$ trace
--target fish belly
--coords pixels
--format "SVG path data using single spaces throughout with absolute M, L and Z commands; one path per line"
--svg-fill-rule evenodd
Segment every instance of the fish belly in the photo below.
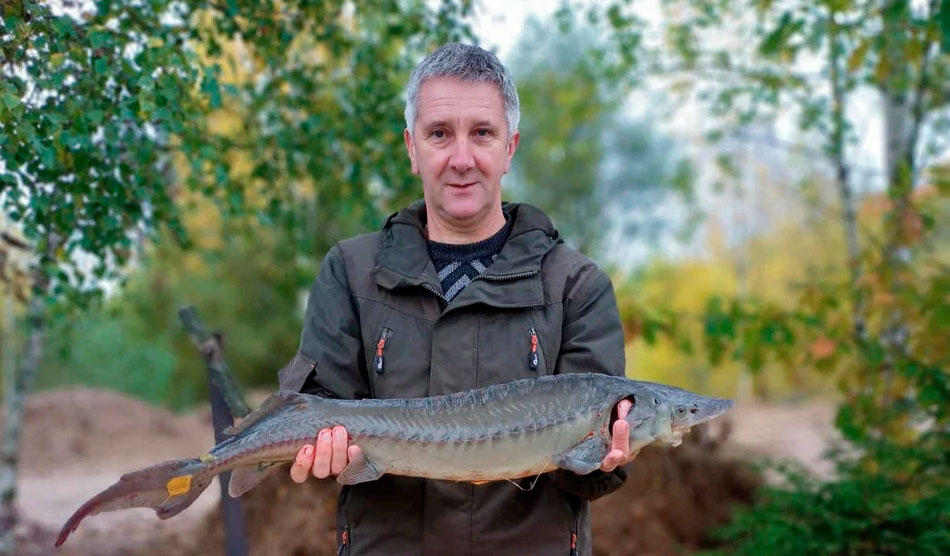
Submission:
M 369 461 L 385 473 L 458 481 L 486 481 L 518 478 L 555 470 L 554 457 L 567 451 L 587 437 L 592 427 L 589 419 L 580 418 L 534 430 L 528 427 L 510 433 L 467 439 L 449 437 L 443 440 L 409 440 L 384 436 L 368 436 L 355 438 L 354 442 L 361 447 Z

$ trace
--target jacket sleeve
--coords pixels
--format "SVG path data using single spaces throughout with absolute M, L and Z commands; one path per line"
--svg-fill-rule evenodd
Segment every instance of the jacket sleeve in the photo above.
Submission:
M 279 372 L 279 385 L 281 389 L 291 390 L 337 398 L 356 399 L 369 397 L 365 360 L 358 313 L 348 283 L 345 262 L 338 244 L 329 251 L 310 290 L 298 352 L 288 365 Z
M 586 276 L 580 279 L 575 292 L 568 295 L 565 301 L 565 316 L 562 333 L 562 341 L 556 364 L 555 374 L 578 372 L 595 372 L 623 376 L 625 365 L 623 332 L 615 297 L 609 277 L 601 270 L 591 265 L 585 271 Z M 558 470 L 553 475 L 554 483 L 564 491 L 583 499 L 594 500 L 619 488 L 627 477 L 625 471 L 620 467 L 611 472 L 595 471 L 586 475 L 580 475 L 564 470 Z

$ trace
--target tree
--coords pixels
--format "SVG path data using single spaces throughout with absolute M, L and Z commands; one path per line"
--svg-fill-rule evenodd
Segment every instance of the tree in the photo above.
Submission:
M 842 259 L 849 278 L 843 283 L 832 276 L 817 276 L 806 285 L 795 312 L 772 314 L 771 321 L 785 321 L 796 337 L 823 343 L 814 352 L 825 366 L 839 370 L 844 397 L 836 424 L 858 453 L 837 455 L 838 479 L 821 485 L 794 481 L 791 489 L 772 490 L 764 504 L 741 518 L 729 533 L 741 553 L 902 553 L 921 541 L 919 548 L 928 553 L 945 553 L 950 543 L 945 533 L 948 493 L 946 454 L 950 445 L 950 382 L 947 378 L 948 359 L 940 334 L 933 334 L 934 314 L 947 314 L 945 267 L 935 255 L 935 214 L 940 214 L 946 189 L 931 167 L 933 155 L 945 152 L 950 121 L 950 97 L 945 85 L 950 68 L 947 5 L 940 2 L 753 2 L 728 3 L 686 0 L 670 6 L 671 21 L 665 30 L 676 62 L 663 69 L 667 74 L 696 80 L 699 96 L 723 122 L 726 131 L 774 117 L 778 110 L 794 107 L 800 132 L 821 147 L 817 154 L 828 162 L 838 194 L 846 246 Z M 879 95 L 885 147 L 884 196 L 876 199 L 865 192 L 863 202 L 878 206 L 875 222 L 863 230 L 858 221 L 856 192 L 854 146 L 860 116 L 850 104 L 868 90 Z M 748 352 L 742 330 L 761 315 L 751 294 L 710 312 L 711 322 L 729 324 L 706 329 L 718 344 Z M 727 48 L 707 47 L 711 34 L 733 38 Z
M 649 122 L 637 122 L 625 115 L 625 103 L 631 91 L 630 78 L 614 44 L 598 37 L 601 31 L 596 23 L 578 23 L 573 18 L 573 12 L 567 11 L 546 22 L 529 18 L 515 50 L 519 56 L 510 63 L 518 85 L 522 114 L 520 128 L 522 140 L 513 165 L 513 176 L 519 195 L 551 214 L 560 231 L 577 249 L 589 254 L 600 254 L 608 237 L 604 226 L 619 229 L 624 237 L 639 233 L 655 235 L 661 226 L 675 224 L 663 219 L 654 208 L 672 200 L 689 201 L 691 197 L 691 167 L 682 157 L 676 156 L 671 141 L 657 134 Z

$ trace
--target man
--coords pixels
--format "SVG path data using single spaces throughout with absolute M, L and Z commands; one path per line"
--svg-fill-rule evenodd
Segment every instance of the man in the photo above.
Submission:
M 526 377 L 572 372 L 624 373 L 623 336 L 609 278 L 586 257 L 563 245 L 548 218 L 530 205 L 501 203 L 501 178 L 508 171 L 518 143 L 518 97 L 508 72 L 492 54 L 473 46 L 446 44 L 422 61 L 413 71 L 407 89 L 405 142 L 413 172 L 421 177 L 424 200 L 390 216 L 380 232 L 344 240 L 331 249 L 311 290 L 299 352 L 280 374 L 280 387 L 340 398 L 422 397 L 450 393 Z M 530 490 L 530 480 L 521 481 L 522 490 L 506 481 L 479 485 L 393 476 L 342 488 L 338 511 L 338 536 L 341 554 L 590 554 L 589 501 L 619 487 L 625 476 L 618 466 L 631 460 L 625 416 L 631 402 L 622 401 L 612 428 L 614 442 L 600 470 L 584 477 L 562 470 L 542 475 Z M 302 447 L 290 475 L 295 482 L 338 474 L 359 452 L 342 427 L 320 431 L 313 446 Z

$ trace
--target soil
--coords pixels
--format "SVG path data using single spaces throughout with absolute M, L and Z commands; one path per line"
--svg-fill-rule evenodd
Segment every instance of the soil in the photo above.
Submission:
M 120 474 L 162 461 L 204 454 L 213 442 L 210 414 L 206 409 L 178 415 L 111 391 L 75 389 L 36 394 L 29 400 L 22 441 L 17 554 L 75 556 L 147 556 L 223 554 L 223 531 L 219 511 L 220 490 L 214 485 L 189 508 L 173 519 L 160 522 L 150 509 L 132 509 L 89 517 L 60 550 L 51 548 L 57 531 L 74 510 L 91 496 L 113 483 Z M 648 447 L 628 469 L 628 479 L 622 490 L 593 503 L 594 553 L 602 555 L 674 555 L 711 545 L 709 527 L 727 520 L 733 504 L 748 504 L 760 480 L 746 462 L 761 455 L 796 458 L 821 473 L 818 455 L 831 433 L 831 406 L 813 404 L 796 408 L 760 406 L 739 407 L 733 412 L 732 421 L 722 420 L 709 429 L 697 429 L 676 449 Z M 242 497 L 251 555 L 336 554 L 334 509 L 337 490 L 336 483 L 312 481 L 301 487 L 278 475 Z

